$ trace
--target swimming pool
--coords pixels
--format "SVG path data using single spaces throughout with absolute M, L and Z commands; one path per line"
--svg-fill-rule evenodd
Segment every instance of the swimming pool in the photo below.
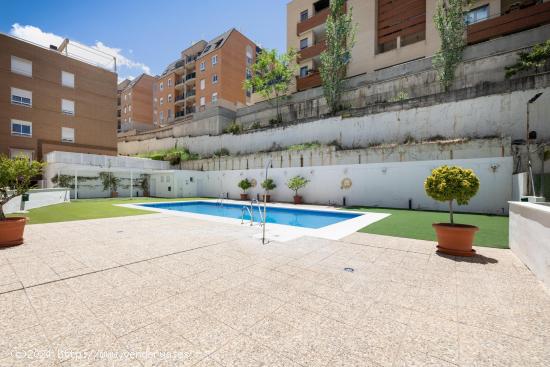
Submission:
M 324 211 L 315 210 L 287 208 L 267 206 L 267 223 L 271 223 L 316 229 L 357 217 L 363 215 L 346 212 Z M 138 206 L 161 209 L 223 217 L 241 219 L 243 206 L 251 207 L 249 204 L 237 204 L 223 203 L 223 205 L 218 203 L 202 201 L 194 201 L 192 202 L 182 202 L 139 204 Z M 254 221 L 259 222 L 261 217 L 258 206 L 254 206 Z M 245 210 L 244 221 L 250 221 L 250 214 Z

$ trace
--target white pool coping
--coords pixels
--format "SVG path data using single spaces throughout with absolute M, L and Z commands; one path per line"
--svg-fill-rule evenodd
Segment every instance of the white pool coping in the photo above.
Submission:
M 284 242 L 304 236 L 308 236 L 334 240 L 338 240 L 347 236 L 369 225 L 389 216 L 391 214 L 383 213 L 361 212 L 345 210 L 338 210 L 332 207 L 315 205 L 274 203 L 270 203 L 266 206 L 277 208 L 286 208 L 296 210 L 310 210 L 326 212 L 341 213 L 346 212 L 355 214 L 359 214 L 357 217 L 349 219 L 330 225 L 316 229 L 286 225 L 267 223 L 266 228 L 266 238 L 269 240 Z M 237 225 L 250 227 L 250 221 L 245 221 L 242 225 L 240 219 L 211 215 L 192 213 L 152 207 L 145 207 L 146 210 L 183 217 Z M 118 206 L 144 210 L 143 204 L 152 204 L 206 202 L 217 202 L 220 200 L 214 199 L 201 199 L 197 200 L 147 202 L 131 204 L 115 204 Z M 223 203 L 242 205 L 251 205 L 247 202 L 223 199 Z M 253 235 L 254 238 L 262 238 L 262 227 L 255 222 L 254 227 L 258 229 L 258 233 Z

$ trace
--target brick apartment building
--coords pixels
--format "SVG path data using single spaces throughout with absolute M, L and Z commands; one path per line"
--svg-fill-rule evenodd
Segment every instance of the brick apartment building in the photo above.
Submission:
M 353 8 L 353 20 L 357 25 L 356 43 L 352 51 L 352 57 L 348 70 L 348 76 L 353 76 L 382 69 L 414 60 L 432 56 L 440 46 L 439 37 L 434 25 L 433 18 L 438 0 L 347 0 L 346 9 Z M 287 4 L 287 47 L 299 50 L 299 66 L 295 89 L 303 90 L 321 85 L 321 79 L 319 74 L 320 54 L 325 48 L 326 22 L 329 12 L 329 0 L 294 0 Z M 467 41 L 469 45 L 497 37 L 550 23 L 550 0 L 481 0 L 474 2 L 466 16 L 469 24 L 467 28 Z
M 0 153 L 12 156 L 23 154 L 36 159 L 42 159 L 45 154 L 51 151 L 63 151 L 113 155 L 117 154 L 116 120 L 117 77 L 115 73 L 69 57 L 54 48 L 49 49 L 0 33 Z
M 131 81 L 127 79 L 118 84 L 118 112 L 120 116 L 118 126 L 118 131 L 126 131 L 131 129 L 135 129 L 139 131 L 147 130 L 153 128 L 153 88 L 156 81 L 155 77 L 146 74 L 142 74 Z
M 243 89 L 243 82 L 251 73 L 251 66 L 255 61 L 259 47 L 252 41 L 234 28 L 208 42 L 202 40 L 182 51 L 180 59 L 170 64 L 158 78 L 154 88 L 154 122 L 159 125 L 163 125 L 205 109 L 209 106 L 218 105 L 234 109 L 251 103 L 251 94 Z

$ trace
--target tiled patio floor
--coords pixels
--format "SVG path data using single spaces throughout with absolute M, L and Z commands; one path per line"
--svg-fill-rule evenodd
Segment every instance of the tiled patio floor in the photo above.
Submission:
M 25 245 L 0 251 L 0 366 L 37 366 L 41 365 L 82 366 L 188 366 L 550 366 L 550 296 L 509 250 L 479 248 L 477 257 L 467 260 L 436 255 L 430 242 L 360 234 L 355 234 L 341 241 L 306 238 L 263 246 L 250 237 L 260 229 L 193 220 L 161 214 L 143 216 L 28 226 Z M 353 267 L 355 272 L 344 272 L 345 267 Z

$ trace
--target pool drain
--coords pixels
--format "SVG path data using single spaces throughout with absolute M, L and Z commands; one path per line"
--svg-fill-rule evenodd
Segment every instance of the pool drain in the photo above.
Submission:
M 349 267 L 347 267 L 343 269 L 345 270 L 344 271 L 352 273 L 350 272 L 354 272 L 354 269 Z

